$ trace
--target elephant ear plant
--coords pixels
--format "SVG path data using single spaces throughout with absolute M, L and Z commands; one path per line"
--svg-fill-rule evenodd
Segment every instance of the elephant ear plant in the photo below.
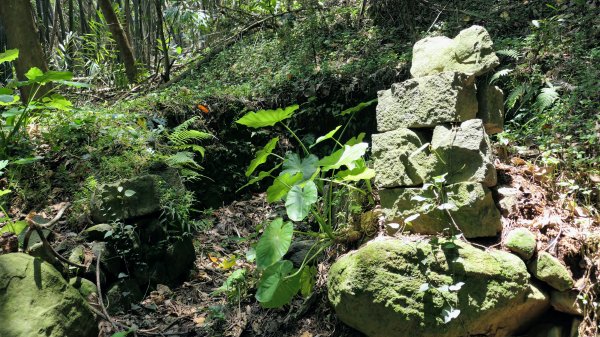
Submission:
M 298 143 L 302 153 L 288 153 L 283 157 L 273 152 L 279 141 L 278 137 L 273 138 L 257 153 L 244 174 L 251 180 L 242 188 L 264 179 L 272 179 L 272 183 L 266 192 L 268 202 L 284 201 L 288 219 L 277 218 L 266 226 L 255 248 L 257 269 L 261 276 L 258 285 L 256 298 L 264 307 L 271 308 L 284 306 L 300 291 L 305 297 L 312 293 L 316 269 L 308 265 L 337 239 L 338 230 L 333 221 L 333 192 L 340 187 L 357 191 L 363 194 L 368 193 L 356 186 L 365 186 L 370 193 L 370 180 L 374 175 L 374 171 L 366 165 L 364 157 L 369 144 L 362 142 L 364 133 L 344 143 L 339 142 L 346 128 L 339 126 L 310 144 L 304 144 L 285 122 L 299 108 L 298 104 L 282 109 L 249 112 L 236 122 L 255 129 L 279 125 L 286 129 Z M 296 269 L 291 261 L 282 259 L 289 249 L 294 234 L 304 235 L 315 240 L 300 266 Z M 332 153 L 321 158 L 311 152 L 314 146 L 325 141 L 335 142 Z M 295 224 L 309 219 L 318 224 L 319 231 L 301 232 L 295 229 Z M 274 157 L 279 161 L 272 169 L 255 173 L 260 166 L 267 162 L 268 157 Z M 340 115 L 349 115 L 348 123 L 355 113 L 374 101 L 343 111 Z

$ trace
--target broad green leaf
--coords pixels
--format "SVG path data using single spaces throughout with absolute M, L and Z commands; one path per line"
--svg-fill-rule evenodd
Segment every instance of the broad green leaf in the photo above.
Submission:
M 275 148 L 278 141 L 279 141 L 279 137 L 275 137 L 270 140 L 262 149 L 257 152 L 255 158 L 251 162 L 248 168 L 245 173 L 246 177 L 250 176 L 256 169 L 260 165 L 266 162 L 267 158 L 272 152 Z
M 1 170 L 7 167 L 9 162 L 8 160 L 0 160 L 0 170 Z
M 257 267 L 263 269 L 270 266 L 281 259 L 289 249 L 293 234 L 293 224 L 290 222 L 283 222 L 283 218 L 277 218 L 266 227 L 256 247 L 256 259 Z
M 72 103 L 64 97 L 60 95 L 56 94 L 55 94 L 50 97 L 44 99 L 44 105 L 49 108 L 52 108 L 63 111 L 67 111 L 71 110 L 72 106 Z
M 255 177 L 250 180 L 244 185 L 235 191 L 238 192 L 246 187 L 258 182 L 262 180 L 267 177 L 271 176 L 272 172 L 279 168 L 282 164 L 283 163 L 279 163 L 279 164 L 272 168 L 271 170 L 267 171 L 263 171 L 259 172 L 258 176 Z
M 48 72 L 44 73 L 43 80 L 45 82 L 66 81 L 68 81 L 72 79 L 73 75 L 71 72 L 59 71 L 46 71 Z
M 0 106 L 3 106 L 12 105 L 19 102 L 20 100 L 20 96 L 16 95 L 0 95 Z
M 34 81 L 43 77 L 44 75 L 43 71 L 36 67 L 31 67 L 25 75 L 29 80 Z
M 293 112 L 300 107 L 297 105 L 292 105 L 284 109 L 268 110 L 260 110 L 256 112 L 250 112 L 243 116 L 243 117 L 235 122 L 249 127 L 255 128 L 259 128 L 268 126 L 272 126 L 292 116 Z
M 13 191 L 8 189 L 3 189 L 1 190 L 0 191 L 0 197 L 10 194 Z
M 352 181 L 369 180 L 375 177 L 375 171 L 372 169 L 367 167 L 364 160 L 358 160 L 355 168 L 351 170 L 347 170 L 341 171 L 336 174 L 336 177 L 344 181 Z
M 271 186 L 267 190 L 267 202 L 272 203 L 278 201 L 285 198 L 291 188 L 298 182 L 302 181 L 303 176 L 300 172 L 294 175 L 290 175 L 289 173 L 284 173 L 286 174 L 281 174 L 276 178 Z
M 9 88 L 4 87 L 0 87 L 0 95 L 11 95 L 13 94 L 13 90 Z
M 315 278 L 317 271 L 316 267 L 312 266 L 310 267 L 306 267 L 302 270 L 300 278 L 300 287 L 301 295 L 306 298 L 312 294 L 314 288 L 315 282 Z
M 356 165 L 355 161 L 362 158 L 366 151 L 368 147 L 368 143 L 361 143 L 354 145 L 350 146 L 346 145 L 329 156 L 325 157 L 318 162 L 324 172 L 333 169 L 338 169 L 343 166 L 346 166 L 350 170 L 354 169 Z
M 25 221 L 18 221 L 10 223 L 12 222 L 7 223 L 4 227 L 0 228 L 0 234 L 9 232 L 18 235 L 26 228 L 28 227 L 28 223 Z
M 124 196 L 127 197 L 131 197 L 137 193 L 133 190 L 128 190 L 130 189 L 126 190 L 125 189 Z
M 91 84 L 78 82 L 63 80 L 55 80 L 54 82 L 68 86 L 78 88 L 92 88 L 92 86 Z
M 129 335 L 130 333 L 134 331 L 135 330 L 128 330 L 126 331 L 122 331 L 112 334 L 111 337 L 125 337 Z
M 311 148 L 323 141 L 328 140 L 326 139 L 331 139 L 334 135 L 341 127 L 341 125 L 339 125 L 333 130 L 329 132 L 325 135 L 317 138 L 317 139 L 314 144 L 313 144 L 310 146 Z
M 346 145 L 352 146 L 358 144 L 362 142 L 366 134 L 364 133 L 360 133 L 359 135 L 348 140 L 345 144 Z
M 293 297 L 298 291 L 300 287 L 300 274 L 294 277 L 286 278 L 293 271 L 293 262 L 287 260 L 279 261 L 265 270 L 259 282 L 257 292 L 255 296 L 264 308 L 275 308 L 280 307 L 290 302 Z
M 371 100 L 366 102 L 362 102 L 355 106 L 345 110 L 340 113 L 341 117 L 342 116 L 349 114 L 352 114 L 360 111 L 378 101 L 377 97 L 376 99 Z
M 40 156 L 37 156 L 35 157 L 22 158 L 17 160 L 12 161 L 12 164 L 19 165 L 24 165 L 32 163 L 40 160 L 44 158 Z
M 296 185 L 291 188 L 286 198 L 286 211 L 289 218 L 294 221 L 302 221 L 308 216 L 311 206 L 318 200 L 318 193 L 316 185 L 313 181 L 308 181 L 303 188 L 302 186 Z
M 6 52 L 0 53 L 0 64 L 7 62 L 13 61 L 17 59 L 19 55 L 19 50 L 17 49 L 12 49 L 8 50 L 4 51 Z
M 309 179 L 314 173 L 318 167 L 318 157 L 312 154 L 305 158 L 301 159 L 297 153 L 292 153 L 287 155 L 283 164 L 283 168 L 282 173 L 289 173 L 291 176 L 299 172 L 303 174 L 303 179 Z
M 2 117 L 4 118 L 8 118 L 20 115 L 25 112 L 23 111 L 25 110 L 14 107 L 2 113 Z

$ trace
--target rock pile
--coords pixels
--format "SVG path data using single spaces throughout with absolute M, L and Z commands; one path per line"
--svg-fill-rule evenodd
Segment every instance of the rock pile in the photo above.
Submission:
M 501 216 L 493 200 L 489 187 L 496 186 L 497 178 L 488 134 L 501 131 L 503 120 L 503 97 L 500 88 L 487 85 L 485 79 L 475 77 L 484 75 L 498 65 L 498 59 L 494 53 L 489 35 L 482 27 L 474 26 L 461 32 L 453 39 L 443 37 L 427 38 L 416 43 L 413 52 L 412 79 L 392 85 L 390 89 L 379 92 L 379 102 L 377 108 L 377 123 L 379 134 L 373 135 L 374 166 L 377 173 L 375 181 L 380 190 L 382 206 L 387 222 L 404 224 L 412 232 L 424 234 L 435 234 L 447 229 L 454 231 L 456 226 L 467 238 L 496 236 L 501 230 Z M 420 187 L 443 175 L 443 192 Z M 445 202 L 447 207 L 431 207 L 423 211 L 424 200 L 437 206 Z

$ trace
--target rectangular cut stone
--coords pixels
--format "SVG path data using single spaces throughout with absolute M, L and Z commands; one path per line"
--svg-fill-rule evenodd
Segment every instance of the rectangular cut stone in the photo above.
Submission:
M 473 182 L 482 183 L 488 187 L 495 186 L 497 182 L 497 175 L 493 160 L 491 145 L 488 137 L 484 130 L 482 121 L 478 119 L 474 119 L 463 122 L 459 127 L 443 125 L 437 126 L 434 130 L 430 146 L 424 146 L 416 151 L 409 157 L 409 161 L 419 177 L 425 182 L 431 181 L 433 177 L 446 174 L 446 183 Z
M 488 134 L 495 134 L 503 131 L 504 117 L 504 98 L 502 90 L 499 87 L 487 85 L 484 80 L 480 81 L 478 80 L 477 96 L 479 108 L 477 115 L 483 122 L 485 130 Z
M 433 127 L 439 124 L 465 121 L 476 117 L 478 106 L 473 76 L 455 72 L 444 72 L 437 74 L 408 80 L 404 82 L 393 84 L 390 89 L 378 92 L 379 99 L 376 111 L 377 125 L 378 131 L 382 132 L 394 130 L 400 128 L 416 128 Z
M 434 235 L 441 233 L 446 230 L 456 231 L 453 222 L 457 225 L 460 230 L 467 238 L 486 237 L 496 236 L 502 229 L 500 213 L 496 207 L 490 190 L 479 183 L 459 183 L 446 186 L 447 202 L 454 205 L 448 212 L 439 209 L 434 193 L 430 190 L 424 190 L 420 188 L 406 188 L 384 189 L 379 191 L 381 204 L 386 222 L 394 222 L 406 225 L 406 229 L 414 233 Z M 426 213 L 423 209 L 424 204 L 432 204 L 431 210 Z M 417 214 L 419 215 L 409 223 L 404 220 Z M 426 197 L 421 201 L 421 197 Z
M 422 145 L 423 137 L 418 131 L 416 132 L 406 128 L 401 128 L 396 130 L 372 135 L 372 149 L 374 161 L 374 168 L 376 172 L 375 183 L 378 187 L 391 188 L 389 187 L 412 186 L 422 184 L 422 181 L 408 161 L 409 155 Z

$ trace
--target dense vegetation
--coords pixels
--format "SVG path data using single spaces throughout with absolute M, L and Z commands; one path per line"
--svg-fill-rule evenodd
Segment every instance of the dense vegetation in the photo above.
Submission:
M 0 5 L 0 192 L 0 232 L 18 235 L 35 227 L 29 219 L 35 214 L 54 214 L 49 208 L 67 200 L 71 205 L 61 223 L 57 243 L 68 242 L 63 233 L 78 233 L 92 224 L 91 203 L 99 186 L 159 172 L 177 176 L 160 187 L 160 217 L 169 239 L 196 238 L 196 249 L 205 254 L 198 237 L 215 230 L 215 210 L 236 200 L 248 200 L 261 191 L 270 205 L 286 205 L 245 237 L 230 231 L 222 246 L 244 244 L 244 249 L 214 259 L 226 282 L 211 295 L 227 301 L 226 306 L 210 308 L 208 333 L 222 333 L 226 312 L 255 299 L 267 308 L 284 306 L 298 293 L 307 299 L 324 288 L 312 259 L 335 258 L 322 253 L 333 247 L 340 252 L 357 246 L 379 230 L 373 211 L 378 200 L 369 180 L 373 177 L 368 144 L 375 129 L 376 93 L 408 78 L 413 43 L 426 36 L 452 36 L 472 24 L 482 25 L 489 31 L 502 64 L 487 79 L 505 91 L 505 130 L 492 138 L 499 157 L 513 158 L 513 165 L 526 165 L 558 209 L 600 223 L 600 15 L 597 2 L 575 1 L 450 1 L 270 1 L 156 0 L 86 1 L 40 0 L 26 3 L 33 19 L 29 34 L 9 19 L 18 1 L 3 1 Z M 124 219 L 116 219 L 122 231 L 108 234 L 124 259 L 138 259 Z M 598 331 L 598 286 L 584 290 L 588 307 L 581 331 Z M 308 250 L 299 267 L 284 259 L 293 235 L 307 236 Z M 30 48 L 11 39 L 17 31 L 38 48 Z M 136 193 L 120 189 L 123 201 Z M 126 331 L 127 325 L 114 326 L 114 330 Z

